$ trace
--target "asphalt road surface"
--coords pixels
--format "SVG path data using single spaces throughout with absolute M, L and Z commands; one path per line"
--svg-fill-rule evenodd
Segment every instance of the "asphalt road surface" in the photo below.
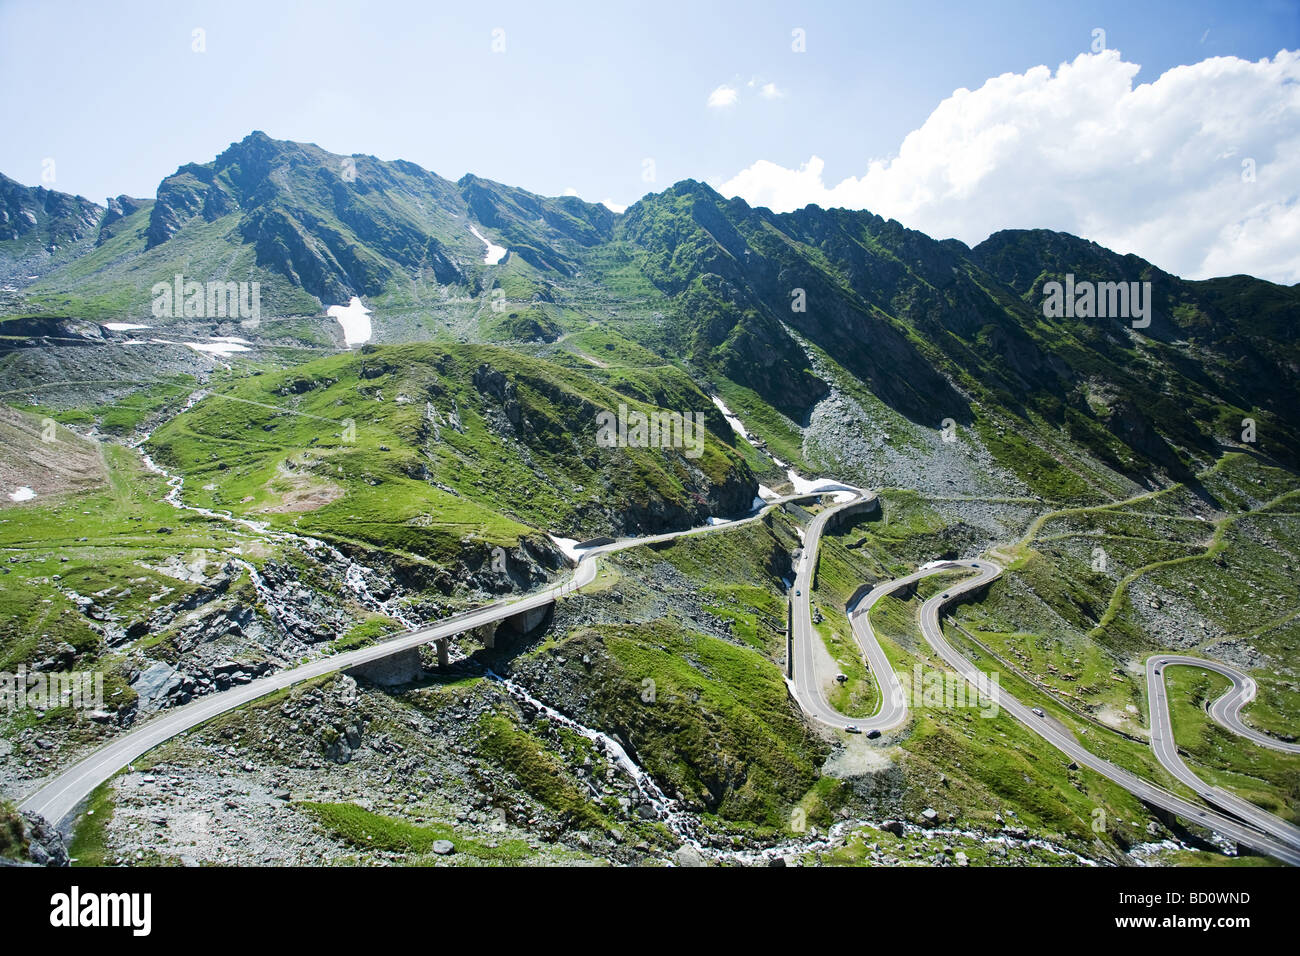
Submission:
M 1186 800 L 1091 753 L 1049 719 L 1040 716 L 995 684 L 989 689 L 991 699 L 1026 726 L 1081 766 L 1085 766 L 1116 783 L 1148 804 L 1176 814 L 1191 822 L 1207 827 L 1234 841 L 1293 865 L 1300 865 L 1300 848 L 1289 838 L 1293 827 L 1270 814 L 1267 821 L 1253 821 L 1253 825 Z M 940 628 L 940 611 L 968 592 L 984 587 L 1002 572 L 999 566 L 985 559 L 954 564 L 953 567 L 974 566 L 979 573 L 926 601 L 922 606 L 920 617 L 923 636 L 948 665 L 977 686 L 989 687 L 977 667 L 948 643 Z
M 1226 728 L 1260 745 L 1291 753 L 1300 753 L 1300 745 L 1277 740 L 1247 726 L 1241 721 L 1240 711 L 1256 694 L 1256 685 L 1253 679 L 1220 662 L 1190 656 L 1158 654 L 1147 659 L 1148 696 L 1151 713 L 1151 746 L 1159 762 L 1175 777 L 1198 793 L 1204 800 L 1266 831 L 1271 829 L 1294 846 L 1300 847 L 1300 828 L 1280 819 L 1238 796 L 1204 781 L 1185 764 L 1178 751 L 1171 723 L 1164 669 L 1169 665 L 1196 667 L 1219 673 L 1231 680 L 1232 686 L 1211 705 L 1209 712 L 1212 719 Z
M 834 676 L 818 670 L 817 644 L 821 639 L 812 622 L 810 599 L 820 540 L 827 523 L 837 511 L 875 496 L 868 492 L 858 492 L 855 498 L 817 514 L 804 533 L 804 546 L 796 573 L 793 602 L 793 664 L 790 685 L 792 694 L 806 714 L 824 725 L 841 730 L 853 726 L 864 732 L 875 730 L 885 731 L 902 725 L 908 718 L 907 695 L 873 631 L 869 619 L 869 612 L 880 599 L 927 576 L 948 569 L 939 566 L 922 569 L 910 575 L 877 585 L 848 609 L 852 631 L 880 691 L 880 704 L 875 714 L 864 718 L 848 717 L 831 706 L 823 689 Z

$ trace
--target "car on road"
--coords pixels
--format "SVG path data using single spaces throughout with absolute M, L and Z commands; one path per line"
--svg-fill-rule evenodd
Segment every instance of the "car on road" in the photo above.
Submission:
M 881 731 L 874 728 L 867 732 L 866 736 L 871 739 L 875 739 L 881 737 Z
M 800 589 L 796 589 L 795 593 L 796 597 L 801 595 L 801 593 Z
M 859 734 L 863 731 L 856 725 L 848 725 L 845 729 L 848 733 L 855 734 Z
M 977 569 L 981 566 L 976 562 L 972 562 L 971 565 L 972 568 L 977 568 Z
M 942 594 L 942 598 L 945 599 L 949 598 L 949 593 L 946 592 Z
M 1044 711 L 1040 708 L 1035 707 L 1031 710 L 1034 714 L 1041 718 L 1046 716 Z

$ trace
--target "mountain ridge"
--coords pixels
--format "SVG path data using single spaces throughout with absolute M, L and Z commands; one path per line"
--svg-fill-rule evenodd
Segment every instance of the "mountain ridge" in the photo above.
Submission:
M 812 367 L 807 346 L 818 348 L 908 424 L 933 430 L 948 420 L 990 442 L 1009 416 L 1030 432 L 1060 432 L 1107 468 L 1143 483 L 1159 473 L 1181 481 L 1253 418 L 1283 461 L 1299 464 L 1300 348 L 1293 316 L 1300 315 L 1300 289 L 1240 276 L 1185 281 L 1132 254 L 1117 254 L 1093 242 L 1050 230 L 1001 230 L 975 246 L 934 238 L 864 210 L 806 208 L 778 214 L 689 179 L 643 197 L 620 214 L 574 197 L 543 197 L 470 174 L 453 182 L 410 162 L 341 155 L 255 131 L 205 164 L 186 163 L 164 179 L 153 202 L 122 197 L 105 207 L 7 185 L 13 210 L 43 202 L 45 231 L 74 245 L 21 289 L 11 285 L 2 310 L 11 316 L 57 316 L 134 321 L 148 315 L 149 287 L 179 273 L 198 281 L 260 281 L 266 313 L 279 320 L 319 317 L 326 307 L 360 297 L 382 318 L 373 341 L 553 342 L 586 327 L 608 327 L 624 340 L 751 394 L 796 429 L 834 389 Z M 1038 300 L 1044 281 L 1067 274 L 1083 280 L 1151 282 L 1151 325 L 1138 331 L 1124 319 L 1068 320 L 1049 317 Z M 0 258 L 9 282 L 32 261 L 30 222 L 24 235 L 0 243 Z M 488 245 L 505 248 L 494 261 Z

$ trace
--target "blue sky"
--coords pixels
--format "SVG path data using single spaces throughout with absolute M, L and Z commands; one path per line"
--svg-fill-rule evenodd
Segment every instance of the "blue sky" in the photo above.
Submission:
M 56 188 L 102 201 L 110 194 L 153 195 L 159 180 L 187 161 L 204 162 L 254 128 L 278 138 L 313 141 L 329 150 L 411 160 L 452 179 L 468 171 L 548 195 L 572 189 L 588 200 L 625 204 L 688 176 L 720 185 L 761 159 L 794 170 L 816 155 L 827 184 L 863 174 L 870 160 L 888 159 L 956 88 L 979 89 L 991 76 L 1059 65 L 1089 51 L 1097 27 L 1127 63 L 1141 65 L 1135 84 L 1154 80 L 1173 67 L 1229 55 L 1252 61 L 1300 48 L 1300 2 L 1115 2 L 1054 6 L 1026 3 L 613 3 L 288 3 L 95 3 L 0 0 L 0 74 L 6 133 L 0 144 L 0 171 L 27 184 L 39 183 L 44 158 L 55 159 Z M 709 107 L 709 97 L 720 86 L 736 90 L 734 103 Z M 806 53 L 790 49 L 795 28 L 806 30 Z M 191 51 L 195 28 L 205 31 L 206 53 Z M 505 51 L 494 54 L 492 30 L 504 29 Z M 655 160 L 655 182 L 641 178 L 646 157 Z

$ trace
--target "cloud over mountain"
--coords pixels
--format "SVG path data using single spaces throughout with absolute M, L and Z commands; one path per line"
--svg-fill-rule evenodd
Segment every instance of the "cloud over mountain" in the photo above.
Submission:
M 934 235 L 976 243 L 998 229 L 1037 226 L 1076 233 L 1119 251 L 1136 253 L 1173 272 L 1194 278 L 1243 272 L 1289 284 L 1300 281 L 1300 52 L 1286 51 L 1257 62 L 1222 56 L 1169 70 L 1150 83 L 1133 84 L 1140 67 L 1110 50 L 1081 56 L 1053 71 L 1044 66 L 991 78 L 977 90 L 957 89 L 905 138 L 896 157 L 872 160 L 864 174 L 829 185 L 823 179 L 824 161 L 815 155 L 796 170 L 760 160 L 718 187 L 722 193 L 785 212 L 810 204 L 868 209 Z

